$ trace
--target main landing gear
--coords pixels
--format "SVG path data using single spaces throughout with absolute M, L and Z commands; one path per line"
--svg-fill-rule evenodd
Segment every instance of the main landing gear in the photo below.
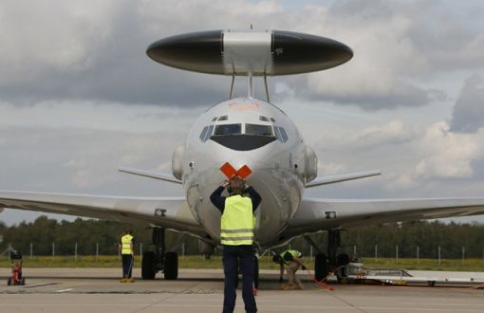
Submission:
M 336 229 L 328 230 L 327 250 L 327 254 L 323 253 L 311 238 L 307 236 L 303 236 L 318 252 L 315 258 L 315 268 L 314 266 L 315 278 L 319 281 L 325 279 L 330 273 L 335 272 L 338 274 L 336 275 L 345 274 L 340 271 L 336 271 L 339 267 L 347 265 L 350 261 L 349 255 L 345 253 L 337 254 L 337 250 L 341 244 L 341 240 L 340 231 Z M 341 277 L 338 277 L 338 281 L 340 281 Z
M 166 252 L 165 237 L 165 228 L 155 227 L 152 231 L 152 242 L 155 247 L 155 251 L 148 251 L 143 253 L 141 272 L 143 279 L 154 279 L 157 272 L 162 271 L 166 280 L 176 280 L 178 277 L 178 256 L 176 252 Z

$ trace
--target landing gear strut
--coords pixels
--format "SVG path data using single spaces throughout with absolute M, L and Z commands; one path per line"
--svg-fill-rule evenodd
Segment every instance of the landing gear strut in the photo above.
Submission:
M 326 278 L 330 272 L 334 271 L 341 266 L 347 265 L 350 261 L 348 254 L 344 253 L 338 255 L 337 251 L 341 244 L 341 239 L 340 232 L 337 228 L 332 230 L 328 230 L 327 254 L 323 253 L 316 245 L 313 240 L 309 237 L 305 236 L 305 238 L 318 252 L 315 259 L 315 278 L 320 281 Z M 338 276 L 338 281 L 342 278 Z M 336 272 L 339 276 L 340 271 Z
M 166 280 L 176 280 L 178 277 L 178 256 L 176 252 L 166 252 L 165 237 L 165 228 L 155 227 L 152 231 L 152 242 L 155 247 L 155 251 L 148 251 L 143 253 L 141 270 L 143 279 L 154 279 L 157 272 L 162 271 Z

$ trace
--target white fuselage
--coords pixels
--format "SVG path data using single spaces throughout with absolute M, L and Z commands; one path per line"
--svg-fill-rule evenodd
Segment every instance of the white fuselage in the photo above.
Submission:
M 312 149 L 306 147 L 296 127 L 282 110 L 272 104 L 252 98 L 237 98 L 213 106 L 198 118 L 188 134 L 186 144 L 175 152 L 173 158 L 173 174 L 182 179 L 189 205 L 195 218 L 202 224 L 213 241 L 219 243 L 220 225 L 220 212 L 210 201 L 210 195 L 226 178 L 220 167 L 228 161 L 236 171 L 246 164 L 253 172 L 246 180 L 248 185 L 252 186 L 261 194 L 262 202 L 256 212 L 256 242 L 262 246 L 272 244 L 279 240 L 278 236 L 298 209 L 301 201 L 305 183 L 317 176 L 317 159 Z

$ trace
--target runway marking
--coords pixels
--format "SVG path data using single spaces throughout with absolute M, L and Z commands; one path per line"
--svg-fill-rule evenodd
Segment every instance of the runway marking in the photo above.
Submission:
M 60 293 L 71 291 L 74 289 L 72 288 L 68 288 L 66 289 L 58 290 L 55 292 Z
M 22 285 L 23 289 L 35 288 L 49 286 L 58 285 L 61 283 L 46 283 L 44 284 L 31 285 L 23 286 Z

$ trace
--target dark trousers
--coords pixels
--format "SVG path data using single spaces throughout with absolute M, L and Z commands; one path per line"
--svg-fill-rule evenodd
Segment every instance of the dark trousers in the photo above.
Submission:
M 234 311 L 236 299 L 236 288 L 239 264 L 242 277 L 242 295 L 245 306 L 245 311 L 251 313 L 257 312 L 257 309 L 255 299 L 253 292 L 253 288 L 255 265 L 255 259 L 253 247 L 250 245 L 233 246 L 223 245 L 223 262 L 225 278 L 224 285 L 224 296 L 223 313 L 231 313 Z
M 132 276 L 133 258 L 134 257 L 130 254 L 122 254 L 122 262 L 123 274 L 123 278 L 131 278 Z

